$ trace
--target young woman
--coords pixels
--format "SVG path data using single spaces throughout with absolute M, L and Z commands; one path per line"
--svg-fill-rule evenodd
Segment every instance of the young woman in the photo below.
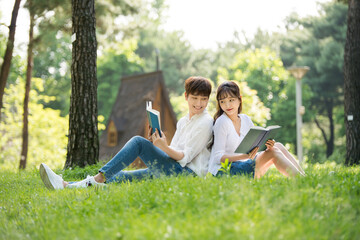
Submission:
M 212 137 L 212 130 L 213 120 L 206 110 L 211 90 L 211 84 L 208 79 L 201 77 L 190 77 L 185 82 L 185 98 L 188 104 L 188 109 L 189 113 L 178 121 L 176 131 L 169 147 L 167 143 L 165 134 L 161 132 L 161 138 L 157 131 L 150 136 L 149 140 L 139 136 L 136 136 L 129 140 L 125 145 L 106 165 L 101 168 L 96 176 L 90 177 L 79 182 L 71 183 L 63 181 L 62 177 L 56 174 L 47 166 L 44 163 L 40 165 L 40 175 L 45 185 L 51 189 L 76 188 L 81 188 L 89 186 L 117 181 L 131 180 L 135 178 L 139 179 L 145 177 L 156 177 L 161 174 L 170 175 L 183 173 L 194 174 L 204 176 L 207 172 L 210 153 L 207 147 Z M 124 171 L 123 169 L 130 165 L 139 156 L 148 168 L 132 171 Z
M 242 100 L 239 87 L 235 82 L 228 81 L 221 84 L 217 90 L 217 111 L 214 117 L 214 124 L 213 128 L 214 134 L 214 143 L 212 148 L 209 166 L 209 172 L 215 175 L 219 175 L 219 170 L 221 167 L 221 163 L 227 159 L 231 163 L 230 174 L 247 174 L 259 178 L 266 173 L 270 166 L 274 164 L 281 173 L 286 176 L 294 176 L 300 174 L 304 176 L 305 173 L 296 160 L 281 143 L 278 143 L 273 140 L 268 140 L 266 143 L 267 150 L 258 153 L 257 147 L 248 154 L 242 153 L 235 153 L 236 149 L 252 126 L 254 125 L 251 119 L 246 114 L 241 114 L 242 108 Z

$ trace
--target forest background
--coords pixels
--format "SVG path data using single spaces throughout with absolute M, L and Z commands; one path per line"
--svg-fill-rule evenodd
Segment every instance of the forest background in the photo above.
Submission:
M 285 143 L 292 153 L 296 153 L 295 90 L 295 80 L 285 68 L 294 65 L 308 65 L 311 69 L 303 79 L 303 104 L 306 110 L 304 116 L 303 140 L 305 161 L 309 163 L 331 161 L 342 163 L 345 159 L 345 138 L 343 96 L 343 61 L 346 32 L 347 5 L 335 2 L 322 3 L 317 16 L 299 17 L 295 12 L 285 19 L 286 32 L 269 32 L 259 29 L 251 39 L 244 33 L 234 32 L 233 40 L 223 43 L 219 43 L 217 49 L 194 49 L 181 31 L 164 31 L 162 27 L 165 20 L 166 0 L 139 0 L 130 2 L 124 1 L 102 0 L 96 2 L 98 50 L 98 58 L 97 62 L 99 129 L 104 129 L 121 83 L 121 77 L 156 70 L 156 49 L 158 49 L 160 64 L 173 107 L 177 115 L 178 119 L 185 114 L 183 87 L 184 80 L 192 75 L 201 75 L 211 79 L 215 89 L 218 84 L 227 79 L 237 81 L 240 85 L 245 104 L 244 113 L 250 115 L 256 124 L 262 126 L 276 124 L 282 126 L 282 134 L 276 140 Z M 33 1 L 36 8 L 33 75 L 30 95 L 29 114 L 29 137 L 28 168 L 35 168 L 42 162 L 47 162 L 52 167 L 63 167 L 65 161 L 71 84 L 70 72 L 71 60 L 71 7 L 69 1 L 52 1 L 52 5 L 46 1 Z M 0 127 L 0 169 L 17 170 L 19 164 L 22 136 L 22 107 L 25 88 L 26 60 L 21 55 L 14 55 L 10 75 L 6 85 Z M 7 27 L 0 26 L 0 57 L 4 55 L 7 36 Z M 211 114 L 215 111 L 214 93 L 208 108 Z

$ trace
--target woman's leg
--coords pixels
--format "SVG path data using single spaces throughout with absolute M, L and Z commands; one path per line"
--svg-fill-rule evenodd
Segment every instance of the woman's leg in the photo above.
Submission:
M 278 142 L 276 142 L 274 146 L 278 148 L 295 166 L 304 176 L 305 174 L 305 173 L 301 166 L 300 166 L 298 162 L 290 152 L 284 147 L 282 143 Z
M 294 164 L 284 155 L 282 151 L 275 147 L 273 147 L 274 158 L 273 160 L 274 164 L 276 167 L 283 175 L 288 176 L 295 176 L 298 174 L 300 174 L 304 176 L 304 174 L 300 172 Z
M 285 156 L 281 150 L 276 147 L 274 147 L 270 149 L 259 154 L 256 159 L 255 172 L 255 178 L 259 178 L 263 176 L 267 171 L 272 164 L 276 165 L 275 166 L 283 175 L 288 176 L 294 176 L 298 174 L 305 175 L 300 171 L 299 171 L 295 165 Z
M 258 154 L 255 161 L 255 178 L 259 178 L 263 176 L 268 170 L 270 167 L 270 166 L 274 164 L 273 160 L 274 156 L 273 152 L 268 150 L 269 151 L 264 151 Z

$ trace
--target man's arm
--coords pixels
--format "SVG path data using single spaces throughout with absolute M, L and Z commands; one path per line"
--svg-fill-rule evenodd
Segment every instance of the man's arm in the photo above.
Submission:
M 157 128 L 154 134 L 152 134 L 152 141 L 155 146 L 159 148 L 166 153 L 173 159 L 177 161 L 183 159 L 184 155 L 184 153 L 179 151 L 177 151 L 169 147 L 167 143 L 165 134 L 162 131 L 161 133 L 162 137 L 160 137 Z

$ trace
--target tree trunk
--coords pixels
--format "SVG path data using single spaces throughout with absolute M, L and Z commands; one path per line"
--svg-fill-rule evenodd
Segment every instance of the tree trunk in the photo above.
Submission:
M 99 149 L 97 110 L 97 80 L 96 73 L 97 43 L 96 36 L 94 0 L 85 1 L 79 0 L 72 0 L 72 14 L 73 30 L 71 78 L 72 78 L 72 84 L 71 99 L 69 115 L 69 128 L 67 152 L 67 156 L 65 168 L 78 166 L 83 167 L 87 165 L 98 163 Z
M 335 129 L 333 115 L 334 101 L 331 99 L 327 100 L 325 100 L 326 109 L 325 110 L 327 114 L 327 116 L 329 120 L 329 139 L 328 137 L 325 130 L 315 116 L 315 120 L 314 120 L 317 126 L 320 130 L 324 140 L 326 144 L 326 157 L 328 158 L 333 154 L 334 148 Z
M 331 98 L 328 102 L 328 103 L 326 106 L 327 109 L 326 109 L 329 121 L 329 124 L 330 136 L 327 142 L 327 144 L 326 157 L 328 158 L 333 154 L 334 148 L 334 124 L 333 113 L 334 103 L 332 99 Z
M 345 113 L 346 139 L 346 159 L 345 164 L 349 166 L 355 164 L 360 165 L 360 113 L 359 109 L 360 103 L 360 50 L 360 0 L 349 0 L 348 16 L 347 23 L 347 33 L 344 57 L 344 91 L 345 99 L 344 103 Z
M 25 95 L 24 100 L 23 121 L 22 144 L 22 148 L 19 167 L 20 170 L 26 168 L 28 148 L 28 115 L 29 113 L 28 109 L 29 101 L 29 97 L 31 85 L 32 72 L 33 66 L 33 46 L 34 38 L 33 40 L 34 19 L 34 15 L 32 12 L 32 1 L 28 0 L 29 6 L 30 18 L 29 41 L 28 48 L 27 67 L 26 76 Z
M 21 0 L 16 0 L 13 8 L 11 22 L 9 28 L 9 33 L 7 45 L 0 74 L 0 121 L 1 119 L 1 112 L 3 105 L 3 97 L 6 84 L 10 70 L 11 63 L 15 37 L 16 24 L 18 12 Z

